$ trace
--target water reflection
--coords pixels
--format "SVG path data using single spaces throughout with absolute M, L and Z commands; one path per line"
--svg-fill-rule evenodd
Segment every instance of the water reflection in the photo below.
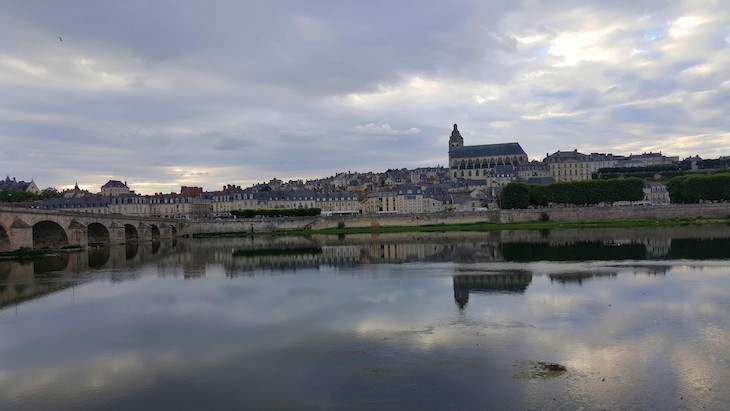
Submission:
M 488 294 L 492 293 L 505 294 L 524 294 L 527 288 L 532 281 L 532 274 L 523 272 L 516 271 L 514 272 L 501 272 L 486 274 L 461 274 L 453 276 L 454 300 L 461 310 L 465 309 L 468 302 L 470 293 L 475 293 Z
M 386 235 L 333 237 L 265 237 L 138 244 L 138 248 L 102 247 L 42 260 L 0 261 L 0 336 L 0 409 L 26 410 L 45 409 L 149 409 L 698 409 L 720 409 L 730 402 L 730 262 L 718 252 L 730 238 L 730 229 L 712 229 L 701 232 L 674 230 L 620 230 Z M 561 373 L 526 372 L 541 363 L 565 366 Z
M 168 254 L 176 251 L 175 247 L 177 243 L 169 242 L 164 244 L 158 243 L 138 244 L 132 246 L 118 245 L 90 247 L 88 251 L 74 252 L 61 252 L 55 255 L 42 258 L 0 261 L 0 309 L 9 305 L 42 297 L 55 292 L 64 290 L 75 285 L 98 279 L 100 276 L 88 275 L 100 271 L 104 271 L 104 276 L 116 282 L 137 278 L 135 271 L 129 270 L 153 260 L 152 256 L 158 254 L 162 250 Z

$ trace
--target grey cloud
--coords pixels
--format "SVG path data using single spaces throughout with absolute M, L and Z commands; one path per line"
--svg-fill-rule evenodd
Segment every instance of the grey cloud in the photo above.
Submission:
M 727 149 L 722 137 L 728 128 L 727 41 L 728 12 L 718 5 L 689 2 L 633 1 L 482 2 L 379 1 L 358 3 L 323 1 L 124 2 L 91 1 L 83 3 L 29 2 L 4 4 L 0 24 L 9 34 L 0 39 L 0 156 L 6 174 L 32 175 L 41 186 L 62 185 L 88 177 L 95 186 L 106 176 L 136 181 L 180 183 L 179 175 L 197 175 L 193 183 L 211 187 L 248 180 L 331 175 L 344 169 L 364 171 L 445 162 L 450 125 L 458 122 L 469 145 L 518 140 L 531 156 L 541 158 L 548 151 L 586 147 L 609 152 L 640 141 L 659 146 L 665 136 L 701 136 L 714 145 L 683 145 L 705 151 L 668 153 L 678 155 L 715 154 Z M 573 32 L 577 56 L 585 56 L 582 40 L 613 58 L 559 66 L 566 58 L 548 53 L 556 38 Z M 685 37 L 671 37 L 671 22 L 692 15 L 709 19 L 689 29 Z M 535 36 L 536 42 L 521 44 L 518 36 Z M 595 39 L 589 36 L 606 28 L 613 28 Z M 415 76 L 425 80 L 421 86 L 410 84 Z

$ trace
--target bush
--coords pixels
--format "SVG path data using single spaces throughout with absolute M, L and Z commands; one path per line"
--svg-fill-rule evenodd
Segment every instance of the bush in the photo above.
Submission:
M 344 221 L 338 221 L 337 228 L 339 229 L 343 229 L 345 228 L 345 224 Z
M 549 220 L 549 214 L 546 212 L 542 212 L 539 219 L 540 222 L 548 222 Z
M 231 211 L 231 214 L 238 217 L 247 218 L 253 218 L 257 216 L 266 217 L 276 217 L 299 216 L 315 216 L 321 214 L 321 208 L 299 208 L 297 209 L 267 209 L 245 210 L 235 210 Z

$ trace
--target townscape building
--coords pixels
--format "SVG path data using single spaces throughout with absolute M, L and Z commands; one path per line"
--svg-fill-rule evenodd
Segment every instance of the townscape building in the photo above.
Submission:
M 5 180 L 0 180 L 0 190 L 7 191 L 17 191 L 26 192 L 34 194 L 40 194 L 40 190 L 32 179 L 30 182 L 21 181 L 17 181 L 15 177 L 11 179 L 7 175 Z
M 380 173 L 341 172 L 321 179 L 283 181 L 277 178 L 246 188 L 228 184 L 216 191 L 204 191 L 202 187 L 182 186 L 179 193 L 138 195 L 122 180 L 110 180 L 102 186 L 98 195 L 79 188 L 77 183 L 73 189 L 62 192 L 63 198 L 50 199 L 30 206 L 51 209 L 62 209 L 104 214 L 111 213 L 135 216 L 186 219 L 231 218 L 236 210 L 257 210 L 319 208 L 323 215 L 388 214 L 410 214 L 476 211 L 497 208 L 496 200 L 503 186 L 515 181 L 546 185 L 556 182 L 589 180 L 598 170 L 620 167 L 642 167 L 675 164 L 679 158 L 651 152 L 638 155 L 621 156 L 605 153 L 582 154 L 577 149 L 547 153 L 543 160 L 530 160 L 518 142 L 477 145 L 467 145 L 455 123 L 448 142 L 448 166 L 391 169 Z M 670 203 L 665 185 L 659 182 L 647 182 L 644 187 L 645 203 L 658 205 Z M 7 177 L 0 181 L 0 188 L 40 193 L 33 180 L 28 183 Z M 702 160 L 693 159 L 693 165 Z

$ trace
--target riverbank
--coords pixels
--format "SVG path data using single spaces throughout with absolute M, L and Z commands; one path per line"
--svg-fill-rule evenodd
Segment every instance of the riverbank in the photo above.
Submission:
M 421 231 L 475 230 L 479 231 L 507 229 L 544 229 L 570 227 L 625 227 L 724 223 L 730 215 L 730 203 L 654 206 L 604 207 L 562 207 L 516 210 L 497 210 L 466 212 L 448 212 L 421 214 L 396 214 L 296 217 L 208 220 L 204 221 L 191 221 L 180 234 L 195 237 L 246 235 L 261 233 L 291 233 L 308 234 L 325 232 L 335 234 L 360 232 L 371 233 Z
M 43 248 L 39 248 L 35 249 L 31 248 L 21 248 L 14 251 L 0 252 L 0 260 L 8 260 L 29 259 L 46 257 L 55 255 L 61 252 L 72 252 L 85 250 L 85 247 L 81 246 L 67 246 L 59 249 Z
M 705 218 L 701 217 L 677 219 L 643 219 L 621 220 L 583 221 L 543 221 L 508 223 L 492 223 L 486 222 L 458 224 L 443 224 L 412 226 L 366 226 L 348 227 L 343 224 L 337 228 L 311 229 L 296 229 L 255 232 L 222 232 L 193 234 L 193 238 L 215 238 L 238 237 L 254 235 L 281 236 L 339 235 L 356 234 L 408 233 L 409 232 L 484 232 L 504 230 L 540 230 L 563 229 L 600 228 L 632 228 L 655 227 L 695 226 L 724 224 L 730 226 L 730 216 L 723 218 Z

